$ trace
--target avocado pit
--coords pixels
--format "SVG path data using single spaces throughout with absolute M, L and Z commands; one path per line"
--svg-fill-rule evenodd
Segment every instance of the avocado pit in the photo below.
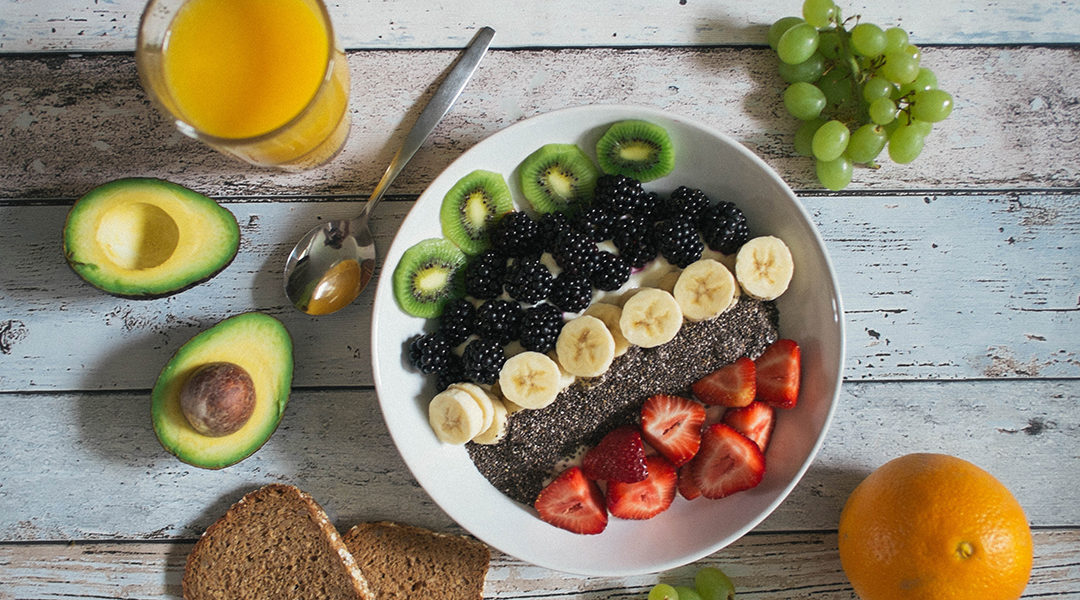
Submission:
M 198 368 L 187 378 L 180 392 L 180 403 L 182 412 L 192 427 L 201 434 L 211 437 L 221 437 L 238 431 L 252 416 L 255 406 L 255 393 L 253 381 L 248 372 L 238 365 L 227 362 L 207 363 Z

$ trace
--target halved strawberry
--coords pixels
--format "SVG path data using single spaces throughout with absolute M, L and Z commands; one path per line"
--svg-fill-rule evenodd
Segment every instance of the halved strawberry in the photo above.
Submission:
M 729 426 L 722 423 L 716 423 L 707 427 L 702 434 L 701 450 L 687 466 L 687 473 L 691 479 L 690 484 L 700 489 L 702 496 L 709 498 L 723 498 L 736 492 L 752 488 L 759 484 L 764 475 L 765 467 L 764 455 L 755 443 Z
M 645 441 L 671 461 L 674 466 L 678 467 L 689 461 L 699 450 L 701 439 L 701 428 L 705 418 L 705 407 L 694 400 L 672 395 L 659 394 L 648 398 L 642 406 L 641 419 L 642 434 Z
M 692 391 L 697 398 L 706 404 L 730 407 L 744 407 L 754 400 L 756 387 L 756 371 L 754 361 L 746 357 L 741 357 L 734 362 L 724 366 L 695 382 L 691 387 Z
M 729 409 L 723 416 L 723 422 L 757 443 L 762 452 L 766 450 L 775 421 L 775 409 L 770 405 L 760 401 L 756 401 L 745 407 Z
M 634 426 L 623 426 L 613 430 L 602 438 L 603 439 L 583 456 L 582 469 L 586 477 L 590 479 L 630 483 L 643 481 L 648 475 L 644 446 L 640 431 Z
M 619 518 L 640 520 L 651 518 L 666 510 L 672 504 L 676 491 L 676 469 L 667 459 L 659 455 L 652 455 L 647 458 L 648 476 L 645 480 L 633 483 L 609 482 L 607 486 L 607 508 L 611 515 Z
M 757 376 L 756 378 L 757 398 L 779 408 L 793 408 L 797 402 L 800 384 L 800 349 L 797 343 L 789 339 L 780 339 L 772 344 L 755 360 Z
M 538 512 L 541 519 L 557 527 L 579 534 L 597 534 L 605 530 L 608 520 L 604 497 L 597 485 L 585 477 L 580 468 L 575 466 L 565 470 L 539 493 L 534 503 L 534 507 Z
M 679 494 L 688 500 L 693 500 L 701 496 L 701 490 L 693 480 L 689 473 L 690 469 L 689 463 L 679 468 L 678 473 L 678 478 L 677 487 Z

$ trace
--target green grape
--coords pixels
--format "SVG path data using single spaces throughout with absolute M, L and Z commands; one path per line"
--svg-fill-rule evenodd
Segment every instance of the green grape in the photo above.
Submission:
M 902 51 L 917 63 L 921 60 L 921 51 L 918 47 L 914 45 L 908 44 Z
M 873 123 L 881 125 L 885 125 L 895 120 L 897 112 L 897 108 L 896 104 L 892 99 L 883 97 L 874 100 L 868 107 L 868 115 Z
M 658 583 L 650 589 L 648 596 L 648 600 L 679 600 L 679 594 L 675 587 L 664 583 Z
M 674 586 L 678 594 L 678 600 L 702 600 L 702 596 L 693 588 L 686 586 Z
M 925 136 L 932 132 L 933 124 L 927 121 L 924 121 L 913 119 L 908 111 L 900 111 L 895 122 L 897 127 L 914 127 Z
M 819 181 L 828 189 L 834 191 L 838 191 L 844 189 L 851 181 L 853 174 L 853 162 L 846 156 L 842 156 L 830 161 L 816 160 L 816 174 Z
M 898 126 L 889 136 L 888 149 L 890 159 L 899 164 L 906 164 L 912 162 L 922 151 L 926 135 L 916 126 Z
M 802 14 L 806 22 L 819 29 L 827 27 L 836 13 L 837 7 L 832 0 L 805 0 L 802 9 Z
M 853 163 L 868 163 L 874 160 L 884 148 L 888 140 L 888 135 L 884 127 L 880 125 L 864 124 L 852 133 L 845 153 Z
M 909 44 L 909 37 L 906 31 L 898 27 L 890 27 L 884 31 L 886 38 L 886 46 L 884 50 L 885 53 L 901 50 Z
M 842 69 L 834 68 L 824 74 L 816 83 L 817 87 L 823 92 L 829 105 L 837 106 L 843 103 L 852 97 L 853 93 L 851 80 L 846 70 Z
M 788 83 L 803 82 L 812 83 L 821 78 L 825 68 L 825 59 L 819 52 L 815 52 L 807 61 L 794 65 L 787 64 L 782 61 L 778 61 L 778 71 L 781 77 Z
M 914 120 L 936 123 L 941 121 L 948 117 L 953 107 L 953 98 L 947 91 L 936 89 L 916 92 L 911 102 L 911 114 Z
M 885 61 L 878 71 L 878 75 L 882 76 L 893 83 L 904 84 L 912 82 L 918 74 L 919 68 L 919 63 L 903 51 L 895 51 L 885 54 Z
M 876 25 L 869 23 L 860 23 L 853 28 L 851 32 L 851 46 L 855 53 L 865 57 L 874 57 L 878 56 L 884 52 L 887 41 L 885 33 Z
M 809 24 L 804 22 L 793 26 L 784 33 L 777 42 L 777 53 L 781 60 L 789 64 L 796 64 L 801 63 L 809 59 L 817 49 L 819 42 L 819 35 L 817 30 Z
M 905 95 L 913 91 L 923 91 L 937 88 L 938 82 L 935 74 L 928 68 L 924 67 L 920 67 L 918 74 L 912 82 L 902 85 L 899 89 L 901 96 Z
M 841 50 L 841 40 L 839 31 L 830 29 L 819 33 L 819 50 L 826 59 L 834 60 L 839 57 Z
M 777 48 L 777 44 L 780 38 L 787 30 L 795 25 L 805 22 L 800 17 L 788 16 L 778 20 L 770 26 L 768 33 L 768 42 L 771 48 L 775 51 Z
M 831 120 L 822 125 L 815 133 L 812 142 L 812 152 L 814 157 L 824 161 L 833 161 L 842 155 L 849 141 L 850 132 L 846 125 L 837 120 Z
M 812 156 L 812 143 L 813 137 L 819 127 L 826 122 L 821 118 L 802 122 L 794 135 L 794 148 L 797 154 L 804 156 Z
M 702 567 L 695 575 L 695 588 L 703 600 L 734 600 L 735 596 L 735 588 L 733 583 L 724 572 L 717 568 L 713 567 Z
M 862 92 L 863 98 L 868 104 L 879 98 L 887 98 L 891 96 L 895 88 L 892 83 L 881 77 L 873 76 L 864 81 Z
M 785 107 L 791 115 L 801 120 L 810 120 L 818 117 L 826 105 L 826 98 L 824 93 L 818 88 L 812 84 L 804 82 L 796 82 L 787 87 L 783 95 Z

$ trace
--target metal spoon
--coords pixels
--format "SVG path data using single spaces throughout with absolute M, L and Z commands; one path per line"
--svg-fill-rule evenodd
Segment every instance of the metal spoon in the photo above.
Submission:
M 312 229 L 301 238 L 288 257 L 284 271 L 285 293 L 294 306 L 303 312 L 314 315 L 328 314 L 343 308 L 355 300 L 371 279 L 376 261 L 374 242 L 368 223 L 372 212 L 390 185 L 455 102 L 486 52 L 495 31 L 489 27 L 483 27 L 476 35 L 421 113 L 371 195 L 360 215 L 350 220 L 333 220 Z

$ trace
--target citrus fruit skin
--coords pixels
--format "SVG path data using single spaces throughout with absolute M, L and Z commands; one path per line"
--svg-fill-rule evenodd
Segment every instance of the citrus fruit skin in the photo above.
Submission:
M 914 453 L 893 459 L 870 474 L 850 495 L 840 515 L 838 542 L 842 566 L 856 593 L 864 600 L 1014 600 L 1020 597 L 1030 576 L 1033 551 L 1029 525 L 1021 506 L 1003 484 L 981 468 L 963 459 L 941 454 Z

